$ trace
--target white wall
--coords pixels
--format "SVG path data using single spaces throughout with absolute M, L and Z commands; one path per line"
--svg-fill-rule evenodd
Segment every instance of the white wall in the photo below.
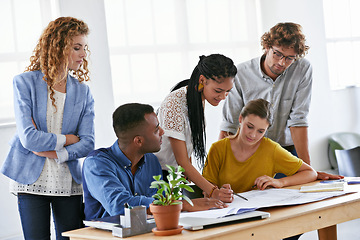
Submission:
M 106 21 L 104 13 L 104 5 L 103 0 L 91 0 L 91 4 L 85 0 L 80 0 L 76 1 L 70 0 L 60 0 L 60 14 L 63 16 L 71 16 L 81 19 L 87 23 L 90 29 L 90 34 L 88 39 L 88 43 L 91 53 L 90 57 L 91 63 L 90 68 L 91 76 L 91 81 L 90 85 L 93 96 L 95 100 L 95 126 L 96 148 L 102 147 L 110 145 L 114 142 L 115 138 L 112 128 L 112 113 L 114 110 L 113 91 L 112 89 L 111 74 L 109 54 L 107 39 Z
M 310 153 L 313 166 L 318 170 L 330 169 L 327 158 L 327 137 L 330 133 L 342 131 L 360 132 L 359 120 L 360 114 L 359 98 L 360 90 L 356 88 L 334 91 L 330 90 L 326 57 L 326 50 L 322 6 L 322 0 L 259 0 L 261 6 L 262 22 L 262 32 L 266 31 L 278 22 L 291 21 L 301 24 L 307 37 L 308 44 L 311 48 L 307 57 L 313 65 L 314 72 L 312 101 L 309 118 L 310 124 L 309 130 L 310 146 Z M 89 38 L 89 44 L 91 51 L 91 89 L 95 99 L 96 121 L 96 147 L 110 146 L 115 139 L 111 125 L 111 115 L 115 107 L 113 102 L 111 76 L 108 53 L 103 1 L 99 0 L 91 0 L 91 4 L 86 0 L 60 0 L 61 15 L 78 17 L 87 22 L 91 30 Z M 1 199 L 0 212 L 6 221 L 0 221 L 0 239 L 9 239 L 14 236 L 19 236 L 15 239 L 22 239 L 20 226 L 16 203 L 16 198 L 8 193 L 8 179 L 1 174 L 0 179 L 0 193 Z M 213 107 L 206 105 L 207 125 L 207 139 L 208 145 L 217 140 L 221 115 L 221 107 Z M 1 165 L 9 148 L 7 143 L 15 132 L 15 127 L 0 127 L 0 163 Z M 239 62 L 234 59 L 235 64 Z
M 17 209 L 17 201 L 15 196 L 9 193 L 9 180 L 3 174 L 0 177 L 0 212 L 3 218 L 0 222 L 0 239 L 7 239 L 7 237 L 17 236 L 17 235 L 21 234 L 21 227 L 19 215 Z M 16 130 L 15 126 L 0 127 L 0 164 L 2 164 L 7 154 L 9 147 L 8 143 L 11 138 L 14 134 Z

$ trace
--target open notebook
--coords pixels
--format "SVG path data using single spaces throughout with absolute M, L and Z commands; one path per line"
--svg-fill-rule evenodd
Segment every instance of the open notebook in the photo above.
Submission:
M 233 222 L 241 222 L 255 220 L 262 219 L 270 217 L 270 213 L 265 212 L 261 211 L 250 211 L 244 213 L 226 216 L 227 217 L 209 218 L 192 216 L 188 216 L 184 215 L 180 216 L 179 224 L 183 226 L 185 229 L 192 230 L 198 230 L 203 229 L 207 227 L 218 226 L 219 224 L 223 224 Z

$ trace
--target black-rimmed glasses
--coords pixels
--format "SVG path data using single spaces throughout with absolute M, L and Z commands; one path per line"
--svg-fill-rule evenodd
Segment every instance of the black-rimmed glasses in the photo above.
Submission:
M 283 60 L 281 59 L 285 58 L 285 63 L 288 64 L 289 64 L 296 60 L 296 57 L 294 56 L 285 56 L 280 52 L 271 48 L 273 52 L 273 58 L 278 61 Z

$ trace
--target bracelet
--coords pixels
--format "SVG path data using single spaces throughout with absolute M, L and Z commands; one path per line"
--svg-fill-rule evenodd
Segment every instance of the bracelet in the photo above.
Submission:
M 209 198 L 211 198 L 213 193 L 214 193 L 214 190 L 218 188 L 217 186 L 213 186 L 213 187 L 209 195 Z

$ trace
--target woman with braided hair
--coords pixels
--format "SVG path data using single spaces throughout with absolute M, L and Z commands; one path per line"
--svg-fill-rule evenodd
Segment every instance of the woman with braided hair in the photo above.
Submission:
M 25 239 L 50 239 L 50 216 L 52 211 L 56 232 L 56 239 L 68 239 L 61 236 L 62 232 L 82 227 L 82 192 L 81 165 L 80 158 L 85 157 L 94 147 L 94 101 L 89 88 L 83 81 L 89 81 L 87 36 L 89 32 L 87 24 L 80 20 L 70 17 L 61 17 L 49 23 L 44 30 L 30 59 L 30 65 L 26 68 L 25 72 L 14 77 L 13 83 L 14 95 L 14 104 L 17 132 L 10 143 L 11 147 L 0 172 L 10 178 L 10 192 L 18 197 L 18 207 Z
M 221 54 L 214 54 L 207 56 L 200 56 L 200 59 L 193 71 L 190 79 L 180 82 L 165 99 L 158 110 L 158 116 L 160 125 L 164 130 L 163 141 L 161 149 L 156 155 L 160 161 L 163 171 L 164 178 L 166 179 L 166 165 L 170 165 L 174 166 L 181 165 L 185 170 L 185 174 L 189 180 L 193 182 L 202 189 L 206 196 L 216 198 L 225 202 L 231 201 L 232 197 L 232 190 L 225 187 L 220 189 L 206 180 L 196 169 L 192 164 L 191 155 L 194 154 L 199 167 L 202 168 L 206 157 L 205 142 L 205 125 L 204 112 L 205 100 L 212 106 L 217 106 L 220 102 L 226 98 L 233 85 L 234 77 L 237 71 L 231 59 Z

